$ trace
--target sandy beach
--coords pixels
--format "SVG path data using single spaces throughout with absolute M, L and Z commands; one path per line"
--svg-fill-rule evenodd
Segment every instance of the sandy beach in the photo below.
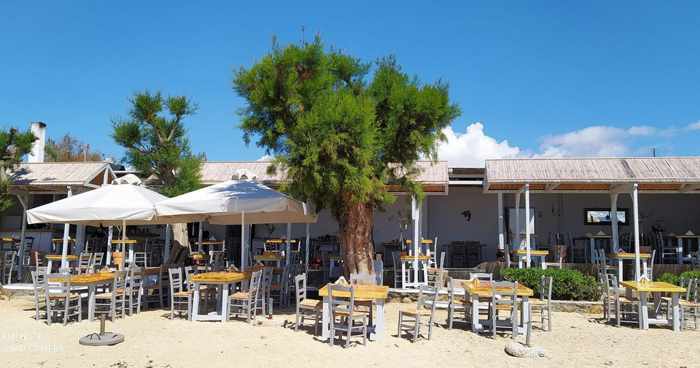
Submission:
M 365 347 L 358 345 L 345 349 L 339 346 L 331 347 L 315 338 L 309 330 L 296 332 L 290 327 L 294 313 L 280 313 L 256 326 L 237 321 L 225 323 L 207 322 L 190 322 L 182 319 L 168 320 L 162 310 L 149 311 L 108 324 L 108 330 L 123 333 L 126 337 L 125 343 L 111 347 L 86 347 L 78 344 L 79 337 L 99 329 L 99 322 L 71 323 L 67 326 L 33 321 L 32 301 L 24 296 L 0 301 L 0 367 L 216 367 L 280 367 L 299 368 L 336 366 L 379 367 L 577 367 L 700 367 L 700 331 L 686 331 L 675 333 L 668 329 L 659 328 L 643 331 L 628 327 L 618 328 L 599 323 L 598 316 L 570 313 L 555 313 L 554 332 L 534 331 L 533 343 L 547 351 L 547 358 L 523 359 L 506 356 L 503 348 L 510 338 L 500 337 L 494 339 L 469 332 L 462 325 L 450 330 L 436 326 L 431 340 L 413 343 L 395 336 L 397 311 L 401 304 L 389 303 L 386 314 L 388 332 L 383 340 L 371 342 Z M 440 310 L 437 322 L 442 325 L 446 314 Z

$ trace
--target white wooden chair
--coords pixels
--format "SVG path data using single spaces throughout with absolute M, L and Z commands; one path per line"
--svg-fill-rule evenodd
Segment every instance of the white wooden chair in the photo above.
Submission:
M 393 251 L 392 254 L 393 267 L 394 283 L 394 288 L 400 289 L 402 286 L 402 276 L 401 274 L 402 270 L 400 257 L 400 252 L 398 251 Z
M 367 337 L 367 313 L 356 311 L 355 296 L 355 291 L 354 287 L 348 287 L 329 283 L 328 287 L 330 310 L 330 332 L 329 345 L 333 347 L 335 339 L 337 333 L 345 334 L 346 338 L 344 347 L 349 347 L 351 339 L 353 335 L 362 337 L 363 345 L 366 345 Z M 348 293 L 349 297 L 340 297 L 335 293 Z
M 185 289 L 183 285 L 182 270 L 181 268 L 177 267 L 168 269 L 170 290 L 170 319 L 174 318 L 175 313 L 181 314 L 184 311 L 186 317 L 189 318 L 192 308 L 192 300 L 193 292 Z
M 69 275 L 65 275 L 65 281 L 57 284 L 49 284 L 48 274 L 44 279 L 44 286 L 46 301 L 46 309 L 47 323 L 51 325 L 54 316 L 62 317 L 63 324 L 66 325 L 71 317 L 76 317 L 79 322 L 82 320 L 82 306 L 80 294 L 71 291 L 71 283 Z
M 95 295 L 94 312 L 95 316 L 104 314 L 112 320 L 114 320 L 119 317 L 124 317 L 127 305 L 126 292 L 127 288 L 126 285 L 127 271 L 116 271 L 113 280 L 112 284 L 108 292 L 100 293 Z
M 44 312 L 44 319 L 46 316 L 46 285 L 47 271 L 45 267 L 39 267 L 35 270 L 31 271 L 31 275 L 33 284 L 33 291 L 35 311 L 35 319 L 38 320 L 43 319 L 41 313 Z
M 17 269 L 15 264 L 17 256 L 17 251 L 6 251 L 3 253 L 2 266 L 2 277 L 1 282 L 8 284 L 12 283 L 13 277 L 17 275 Z
M 448 287 L 448 308 L 447 325 L 448 329 L 452 329 L 454 321 L 458 319 L 465 323 L 470 323 L 470 317 L 472 305 L 470 299 L 463 295 L 456 295 L 455 291 L 458 285 L 458 280 L 448 277 L 447 283 Z
M 94 272 L 96 272 L 103 267 L 103 261 L 105 253 L 101 252 L 95 252 L 92 257 L 90 267 L 93 271 Z
M 692 279 L 688 281 L 686 297 L 680 301 L 681 313 L 681 328 L 685 328 L 687 326 L 687 322 L 692 318 L 695 330 L 700 329 L 699 319 L 700 319 L 700 279 Z
M 273 313 L 273 306 L 274 302 L 271 295 L 271 291 L 273 279 L 273 267 L 264 267 L 262 270 L 262 275 L 260 289 L 258 296 L 259 305 L 261 312 L 263 315 L 267 314 L 270 319 Z
M 517 294 L 518 281 L 512 284 L 512 291 L 504 292 L 499 292 L 497 289 L 500 283 L 492 282 L 491 302 L 489 306 L 489 321 L 491 329 L 491 333 L 494 338 L 499 331 L 511 333 L 513 339 L 517 339 L 519 332 L 519 320 L 521 301 Z M 502 318 L 502 312 L 505 312 L 505 318 Z
M 321 320 L 322 304 L 320 300 L 307 298 L 307 284 L 306 273 L 295 276 L 295 280 L 296 288 L 295 292 L 296 306 L 296 316 L 295 331 L 299 331 L 299 327 L 303 325 L 305 318 L 309 318 L 313 320 L 315 324 L 315 328 L 314 331 L 317 336 Z
M 250 323 L 255 319 L 257 312 L 258 293 L 260 292 L 260 286 L 262 278 L 262 270 L 252 272 L 248 290 L 246 291 L 241 291 L 234 293 L 230 296 L 230 311 L 229 315 L 237 319 L 239 315 L 244 315 L 247 322 Z
M 551 305 L 552 291 L 553 277 L 542 275 L 539 290 L 539 298 L 530 300 L 531 311 L 533 315 L 536 313 L 540 315 L 541 328 L 546 331 L 552 331 L 552 310 Z M 545 329 L 545 319 L 548 322 Z
M 143 279 L 143 269 L 136 267 L 131 266 L 129 272 L 127 279 L 127 286 L 126 293 L 128 298 L 127 303 L 127 310 L 129 315 L 133 315 L 135 313 L 140 313 L 141 307 L 141 302 Z
M 92 253 L 82 252 L 79 256 L 77 268 L 77 273 L 80 274 L 85 274 L 91 272 L 91 268 L 90 268 L 93 255 Z
M 419 294 L 417 302 L 415 306 L 400 309 L 398 319 L 398 336 L 401 337 L 402 333 L 405 332 L 412 336 L 411 341 L 414 342 L 421 336 L 421 327 L 425 325 L 428 329 L 427 340 L 431 338 L 438 293 L 438 288 L 422 285 L 419 290 Z

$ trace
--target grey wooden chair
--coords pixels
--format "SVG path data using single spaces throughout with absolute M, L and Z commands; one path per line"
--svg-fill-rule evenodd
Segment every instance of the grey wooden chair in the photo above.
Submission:
M 696 330 L 700 329 L 699 319 L 700 319 L 700 279 L 692 279 L 688 281 L 686 297 L 680 301 L 681 317 L 681 328 L 686 328 L 688 321 L 692 318 L 694 327 Z
M 392 254 L 393 267 L 394 281 L 394 288 L 398 289 L 402 287 L 401 283 L 402 283 L 401 267 L 400 252 L 398 251 L 393 251 Z
M 309 318 L 313 320 L 315 325 L 314 331 L 317 336 L 321 320 L 322 304 L 320 300 L 307 298 L 307 284 L 306 273 L 295 276 L 295 282 L 296 288 L 295 292 L 296 308 L 296 316 L 295 331 L 298 331 L 300 326 L 303 325 L 305 318 Z
M 247 322 L 250 323 L 255 319 L 257 312 L 258 293 L 260 292 L 260 288 L 262 277 L 262 270 L 252 272 L 249 285 L 247 291 L 241 291 L 234 293 L 230 296 L 230 311 L 229 315 L 237 319 L 240 315 L 244 315 Z
M 367 313 L 356 311 L 355 292 L 354 287 L 350 287 L 333 284 L 329 284 L 328 287 L 330 310 L 330 332 L 329 345 L 333 346 L 335 341 L 336 333 L 347 336 L 344 347 L 349 347 L 353 335 L 362 337 L 363 345 L 366 345 L 367 335 L 368 318 Z M 343 293 L 349 296 L 338 296 Z
M 106 255 L 102 252 L 95 252 L 92 257 L 90 267 L 93 272 L 97 272 L 98 270 L 102 268 L 103 264 L 104 255 Z
M 448 308 L 447 325 L 448 329 L 452 329 L 455 320 L 460 320 L 468 325 L 471 321 L 470 316 L 472 307 L 471 300 L 465 296 L 456 295 L 455 290 L 458 285 L 458 280 L 448 277 L 447 283 L 448 287 Z
M 504 292 L 500 292 L 496 289 L 502 284 L 496 282 L 492 282 L 491 302 L 489 308 L 489 321 L 491 329 L 491 334 L 494 338 L 499 331 L 511 333 L 513 339 L 517 339 L 519 332 L 519 320 L 521 301 L 517 295 L 518 282 L 514 282 L 510 291 Z M 502 314 L 505 314 L 505 318 L 502 318 Z
M 434 318 L 438 293 L 438 288 L 423 285 L 420 288 L 417 303 L 415 307 L 409 307 L 400 309 L 398 319 L 398 331 L 397 335 L 401 337 L 404 331 L 412 336 L 411 341 L 414 342 L 421 336 L 421 327 L 425 325 L 428 329 L 427 339 L 430 340 L 432 333 L 432 329 L 434 322 Z
M 105 315 L 112 320 L 124 316 L 127 305 L 126 291 L 127 289 L 126 285 L 127 271 L 116 271 L 111 285 L 108 292 L 99 293 L 95 295 L 94 311 L 94 315 Z
M 164 308 L 166 298 L 168 294 L 169 273 L 163 269 L 161 269 L 155 282 L 144 282 L 142 286 L 143 291 L 142 294 L 142 301 L 146 307 L 153 303 L 159 304 L 160 308 Z
M 140 313 L 141 307 L 141 301 L 143 281 L 143 269 L 136 267 L 131 266 L 129 272 L 127 279 L 127 286 L 126 293 L 128 298 L 127 303 L 127 310 L 129 315 L 133 315 L 135 313 Z
M 541 328 L 546 331 L 552 331 L 552 310 L 551 305 L 552 291 L 553 277 L 542 275 L 539 288 L 539 298 L 530 300 L 530 303 L 532 314 L 536 313 L 540 315 Z M 548 322 L 545 329 L 545 319 Z
M 273 313 L 273 305 L 274 303 L 271 295 L 271 291 L 273 278 L 273 267 L 264 267 L 262 271 L 262 276 L 260 288 L 260 292 L 258 294 L 258 299 L 260 310 L 263 315 L 267 314 L 270 319 Z
M 46 267 L 39 267 L 35 270 L 31 271 L 31 275 L 33 284 L 33 291 L 35 311 L 35 319 L 37 320 L 44 319 L 46 316 L 46 284 L 47 272 Z M 43 318 L 42 317 L 41 312 L 45 313 Z
M 192 308 L 192 300 L 193 292 L 190 290 L 185 290 L 183 282 L 182 269 L 178 267 L 168 269 L 170 290 L 170 319 L 173 319 L 176 313 L 181 315 L 183 311 L 188 319 Z
M 1 283 L 5 283 L 8 284 L 12 283 L 13 276 L 17 276 L 17 269 L 15 264 L 17 257 L 17 251 L 3 251 L 2 268 Z
M 75 317 L 79 323 L 82 319 L 82 306 L 80 294 L 71 292 L 71 281 L 69 275 L 65 275 L 65 281 L 55 284 L 49 284 L 48 274 L 44 279 L 44 286 L 46 302 L 46 309 L 47 323 L 50 325 L 55 316 L 62 317 L 63 324 L 66 325 L 71 317 Z
M 90 266 L 91 266 L 93 254 L 92 253 L 82 252 L 79 256 L 77 268 L 77 273 L 80 274 L 84 274 L 88 273 L 92 271 Z

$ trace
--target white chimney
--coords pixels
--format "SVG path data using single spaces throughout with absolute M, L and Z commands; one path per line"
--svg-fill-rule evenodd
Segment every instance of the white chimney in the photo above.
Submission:
M 37 139 L 33 144 L 27 160 L 30 163 L 37 163 L 44 162 L 45 151 L 46 131 L 46 124 L 42 122 L 32 122 L 30 129 L 33 134 Z

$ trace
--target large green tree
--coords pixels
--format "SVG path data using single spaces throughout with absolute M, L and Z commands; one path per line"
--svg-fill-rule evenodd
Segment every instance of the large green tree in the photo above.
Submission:
M 126 149 L 126 161 L 156 186 L 159 191 L 168 196 L 175 196 L 200 188 L 200 172 L 203 156 L 192 153 L 183 120 L 196 112 L 196 106 L 185 96 L 164 97 L 159 93 L 151 93 L 147 91 L 135 94 L 130 100 L 131 106 L 128 119 L 120 119 L 113 122 L 113 139 Z
M 326 49 L 317 38 L 313 43 L 289 46 L 282 48 L 276 46 L 255 65 L 236 71 L 233 88 L 247 101 L 247 105 L 240 113 L 246 142 L 256 139 L 258 144 L 274 156 L 273 170 L 284 169 L 288 180 L 283 189 L 300 199 L 311 202 L 317 210 L 329 209 L 338 221 L 340 242 L 347 272 L 370 275 L 374 249 L 371 238 L 374 211 L 393 201 L 387 185 L 398 186 L 422 198 L 421 188 L 412 180 L 417 172 L 415 162 L 422 158 L 436 159 L 436 144 L 445 138 L 441 132 L 459 115 L 459 108 L 449 100 L 447 84 L 441 82 L 425 84 L 403 72 L 393 57 L 387 57 L 371 65 L 339 51 Z
M 30 131 L 22 132 L 13 127 L 8 129 L 0 129 L 0 212 L 4 211 L 14 205 L 14 200 L 8 192 L 12 179 L 11 173 L 17 168 L 23 157 L 31 151 L 32 145 L 36 138 Z

